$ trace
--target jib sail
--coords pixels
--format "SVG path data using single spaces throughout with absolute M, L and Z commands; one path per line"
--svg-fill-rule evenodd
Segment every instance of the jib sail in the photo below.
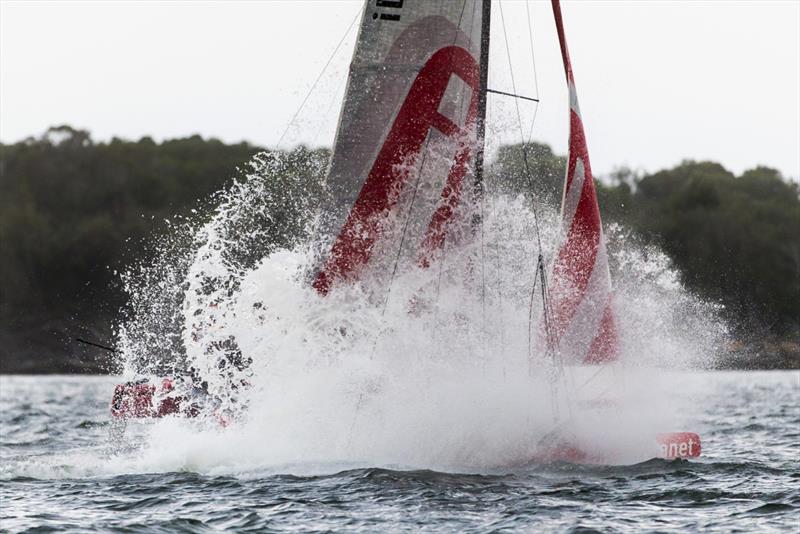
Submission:
M 554 264 L 551 291 L 553 314 L 554 347 L 566 361 L 585 363 L 600 363 L 617 359 L 617 333 L 612 302 L 612 294 L 607 252 L 597 198 L 568 49 L 565 37 L 559 1 L 552 2 L 568 86 L 570 123 L 568 163 L 562 205 L 562 222 L 565 236 L 558 250 Z

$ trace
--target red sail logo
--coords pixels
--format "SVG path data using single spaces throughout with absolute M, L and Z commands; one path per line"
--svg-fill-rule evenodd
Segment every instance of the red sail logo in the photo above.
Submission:
M 408 165 L 419 157 L 429 130 L 432 126 L 446 136 L 457 141 L 458 146 L 442 193 L 440 203 L 433 215 L 423 241 L 420 265 L 427 265 L 430 253 L 441 246 L 446 235 L 448 225 L 461 194 L 463 179 L 467 172 L 472 146 L 466 140 L 474 128 L 477 111 L 479 69 L 477 63 L 468 51 L 458 46 L 447 46 L 436 51 L 421 69 L 413 83 L 382 146 L 355 202 L 323 266 L 313 283 L 313 287 L 322 294 L 326 294 L 337 280 L 355 280 L 363 267 L 369 262 L 373 248 L 380 234 L 382 222 L 396 203 L 399 193 L 408 182 L 413 165 Z M 438 111 L 452 75 L 457 76 L 473 89 L 464 126 L 459 126 Z

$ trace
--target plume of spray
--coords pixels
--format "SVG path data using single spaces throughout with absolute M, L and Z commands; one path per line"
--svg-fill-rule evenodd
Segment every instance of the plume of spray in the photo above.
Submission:
M 529 306 L 538 253 L 532 212 L 526 198 L 497 195 L 486 198 L 480 238 L 449 243 L 435 263 L 424 269 L 408 258 L 390 279 L 367 277 L 358 283 L 342 284 L 323 297 L 308 282 L 319 260 L 311 244 L 317 207 L 323 200 L 324 154 L 300 150 L 256 156 L 241 180 L 219 197 L 219 206 L 206 224 L 185 224 L 152 264 L 127 275 L 126 282 L 132 305 L 120 329 L 126 373 L 191 372 L 207 383 L 209 392 L 243 417 L 226 430 L 165 418 L 150 430 L 149 445 L 136 460 L 138 466 L 218 472 L 273 470 L 307 471 L 315 466 L 398 466 L 459 470 L 478 470 L 522 464 L 533 458 L 537 444 L 556 427 L 555 412 L 586 442 L 631 442 L 637 436 L 672 430 L 683 422 L 670 398 L 658 394 L 659 370 L 703 365 L 726 334 L 712 307 L 684 291 L 666 256 L 655 248 L 639 246 L 623 227 L 610 226 L 607 233 L 621 339 L 621 360 L 608 368 L 569 369 L 558 395 L 551 395 L 550 364 L 537 331 L 542 306 Z M 556 247 L 560 229 L 555 212 L 539 213 L 543 249 L 547 258 Z M 600 412 L 597 400 L 612 399 Z

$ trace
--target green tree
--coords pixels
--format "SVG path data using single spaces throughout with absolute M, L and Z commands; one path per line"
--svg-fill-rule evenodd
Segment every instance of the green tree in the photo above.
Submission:
M 749 170 L 737 177 L 718 163 L 686 161 L 675 167 L 647 175 L 622 167 L 595 183 L 605 221 L 623 223 L 648 242 L 656 244 L 666 251 L 682 274 L 684 285 L 697 294 L 725 305 L 728 319 L 743 332 L 758 332 L 762 335 L 800 336 L 800 194 L 798 184 L 786 180 L 777 170 L 764 167 Z M 564 157 L 553 154 L 549 147 L 533 143 L 527 147 L 527 166 L 522 145 L 502 146 L 487 168 L 487 185 L 490 193 L 532 196 L 527 168 L 533 178 L 533 190 L 541 202 L 554 206 L 560 203 L 566 162 Z
M 748 170 L 738 178 L 717 163 L 686 161 L 672 169 L 661 171 L 641 179 L 633 196 L 634 209 L 628 220 L 635 229 L 664 248 L 681 271 L 687 286 L 704 296 L 725 304 L 729 310 L 729 317 L 744 328 L 759 327 L 784 335 L 800 330 L 800 218 L 800 197 L 797 184 L 785 180 L 778 171 L 764 167 Z
M 237 166 L 249 160 L 260 149 L 245 143 L 230 145 L 196 136 L 157 143 L 146 137 L 137 142 L 114 139 L 108 143 L 94 143 L 88 132 L 61 125 L 48 130 L 43 136 L 0 147 L 0 330 L 1 372 L 20 362 L 25 369 L 75 370 L 85 366 L 67 358 L 69 336 L 90 330 L 93 336 L 109 337 L 111 321 L 124 299 L 115 271 L 121 271 L 133 261 L 147 258 L 149 238 L 167 228 L 162 220 L 183 214 L 208 202 L 211 194 L 231 184 Z M 61 363 L 43 363 L 36 360 L 41 354 L 62 354 Z
M 526 144 L 503 145 L 499 148 L 495 157 L 488 164 L 486 170 L 486 188 L 488 194 L 523 195 L 530 198 L 535 197 L 538 202 L 551 206 L 559 206 L 563 192 L 563 183 L 566 171 L 566 157 L 554 154 L 548 145 L 534 142 Z

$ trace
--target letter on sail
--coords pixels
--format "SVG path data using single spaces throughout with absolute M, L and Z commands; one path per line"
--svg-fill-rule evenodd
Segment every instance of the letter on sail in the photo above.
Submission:
M 322 257 L 312 285 L 323 295 L 338 283 L 362 279 L 366 275 L 384 279 L 394 263 L 427 266 L 452 232 L 457 211 L 473 193 L 479 95 L 483 0 L 432 2 L 425 0 L 369 0 L 366 4 L 354 54 L 327 181 L 331 199 L 323 213 L 318 234 Z
M 567 361 L 600 364 L 617 358 L 617 334 L 612 304 L 611 282 L 602 225 L 572 69 L 563 27 L 559 1 L 553 0 L 553 7 L 569 91 L 570 111 L 569 153 L 562 209 L 562 220 L 565 237 L 556 256 L 553 271 L 551 293 L 555 347 Z

